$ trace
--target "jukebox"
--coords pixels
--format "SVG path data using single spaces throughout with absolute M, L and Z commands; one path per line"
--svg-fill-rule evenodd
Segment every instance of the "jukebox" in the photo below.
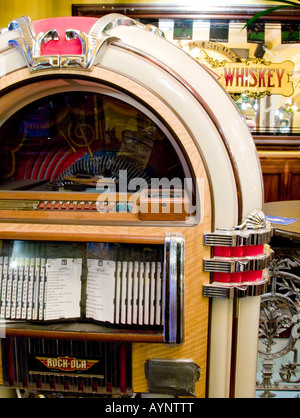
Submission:
M 270 257 L 266 244 L 271 238 L 271 229 L 262 212 L 263 197 L 260 165 L 252 139 L 234 104 L 211 74 L 183 51 L 167 41 L 159 30 L 118 14 L 111 14 L 101 18 L 58 18 L 33 22 L 25 16 L 15 20 L 0 34 L 0 252 L 0 384 L 13 390 L 93 396 L 137 396 L 161 394 L 177 397 L 254 397 L 260 296 L 266 291 L 268 284 L 267 269 Z

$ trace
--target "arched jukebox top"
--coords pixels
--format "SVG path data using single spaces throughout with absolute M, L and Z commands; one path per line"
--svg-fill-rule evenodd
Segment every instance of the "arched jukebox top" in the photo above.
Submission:
M 9 336 L 70 338 L 132 343 L 132 379 L 134 392 L 147 391 L 147 382 L 141 371 L 146 366 L 148 385 L 154 391 L 169 391 L 170 387 L 158 387 L 157 373 L 172 371 L 173 395 L 193 394 L 205 396 L 209 321 L 208 296 L 229 300 L 226 311 L 232 311 L 231 299 L 259 295 L 267 288 L 266 268 L 270 255 L 264 253 L 263 244 L 269 240 L 271 232 L 261 212 L 263 201 L 261 169 L 252 137 L 233 102 L 211 74 L 182 50 L 166 40 L 157 28 L 143 25 L 125 16 L 113 14 L 100 18 L 58 18 L 32 22 L 24 16 L 14 21 L 0 34 L 0 237 L 2 266 L 0 322 Z M 224 353 L 216 354 L 215 347 L 222 347 L 218 333 L 211 332 L 212 365 L 210 369 L 211 377 L 218 368 L 220 393 L 228 389 L 228 359 L 223 362 Z M 20 294 L 7 291 L 13 284 L 9 277 L 21 277 L 20 283 L 32 286 L 32 294 L 25 307 Z M 68 311 L 58 283 L 79 302 Z M 77 321 L 54 326 L 48 322 L 75 317 Z M 55 297 L 46 299 L 45 282 Z M 31 267 L 34 280 L 31 284 L 27 274 Z M 183 376 L 191 376 L 187 390 Z M 121 373 L 124 384 L 126 372 L 123 367 Z M 154 359 L 168 359 L 167 364 Z M 230 328 L 232 319 L 225 324 Z
M 121 185 L 118 176 L 120 169 L 126 169 L 129 175 L 126 186 L 131 182 L 131 192 L 139 189 L 132 179 L 141 178 L 142 186 L 162 177 L 184 186 L 184 179 L 192 179 L 187 188 L 189 197 L 195 203 L 197 175 L 191 159 L 195 153 L 199 153 L 206 169 L 212 195 L 214 227 L 231 227 L 240 223 L 251 210 L 262 206 L 262 191 L 260 167 L 253 142 L 232 101 L 209 73 L 184 52 L 166 40 L 155 28 L 143 25 L 124 16 L 111 14 L 100 19 L 86 18 L 61 18 L 32 22 L 25 16 L 10 23 L 8 30 L 4 30 L 0 38 L 1 58 L 1 185 L 4 190 L 29 190 L 51 191 L 75 189 L 87 191 L 109 178 L 108 186 L 124 189 L 125 181 Z M 191 149 L 187 149 L 187 141 L 191 143 Z

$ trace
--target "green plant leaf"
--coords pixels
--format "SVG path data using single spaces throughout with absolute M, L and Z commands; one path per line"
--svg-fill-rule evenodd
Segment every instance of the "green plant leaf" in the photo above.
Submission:
M 242 30 L 249 26 L 250 25 L 254 22 L 261 17 L 269 14 L 277 10 L 288 7 L 288 6 L 283 5 L 281 6 L 277 6 L 270 8 L 267 9 L 258 13 L 255 15 L 250 19 L 247 22 L 242 29 Z
M 284 8 L 300 8 L 300 0 L 297 2 L 290 0 L 266 0 L 269 1 L 276 2 L 281 4 L 282 5 L 271 7 L 269 8 L 260 12 L 253 16 L 253 18 L 249 19 L 245 25 L 242 29 L 242 30 L 249 26 L 250 25 L 255 21 L 261 17 L 269 14 L 277 10 Z

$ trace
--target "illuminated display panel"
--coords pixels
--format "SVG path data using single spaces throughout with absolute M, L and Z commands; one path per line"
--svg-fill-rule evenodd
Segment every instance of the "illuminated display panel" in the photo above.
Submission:
M 138 190 L 135 179 L 143 179 L 150 188 L 152 178 L 184 179 L 185 173 L 178 155 L 164 130 L 138 109 L 116 98 L 89 92 L 67 92 L 44 97 L 22 108 L 5 122 L 0 131 L 0 189 L 8 190 L 96 192 L 97 184 L 100 191 L 104 184 L 116 192 L 120 191 L 120 173 L 127 178 L 127 185 L 132 193 Z

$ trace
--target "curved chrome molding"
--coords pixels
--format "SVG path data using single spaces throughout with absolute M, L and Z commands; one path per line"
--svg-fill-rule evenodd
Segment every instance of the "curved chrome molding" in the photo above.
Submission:
M 268 291 L 269 275 L 267 271 L 274 254 L 273 251 L 265 246 L 264 253 L 256 256 L 226 257 L 217 256 L 210 259 L 204 259 L 204 271 L 215 273 L 225 273 L 229 274 L 240 273 L 263 270 L 263 277 L 261 281 L 236 283 L 232 282 L 228 283 L 214 282 L 210 284 L 204 285 L 204 296 L 209 297 L 232 299 L 241 298 L 249 296 L 260 296 Z M 271 240 L 273 230 L 270 223 L 266 221 L 264 213 L 258 209 L 254 209 L 242 224 L 229 230 L 218 230 L 212 234 L 204 234 L 205 245 L 229 247 L 256 246 L 266 244 Z M 230 280 L 234 280 L 233 276 Z
M 250 213 L 246 219 L 240 226 L 234 227 L 231 229 L 218 229 L 213 233 L 208 233 L 204 234 L 204 244 L 210 246 L 222 246 L 231 247 L 253 245 L 260 245 L 269 243 L 274 233 L 274 229 L 272 228 L 271 223 L 265 220 L 265 216 L 261 210 L 255 209 Z
M 55 55 L 47 56 L 41 55 L 41 45 L 50 41 L 59 41 L 59 34 L 55 29 L 51 29 L 44 33 L 36 35 L 30 18 L 24 16 L 11 22 L 8 28 L 10 30 L 21 30 L 22 36 L 15 39 L 9 40 L 8 44 L 15 47 L 23 56 L 30 71 L 38 71 L 47 69 L 62 68 L 69 68 L 90 69 L 92 66 L 96 57 L 103 48 L 107 46 L 112 42 L 118 40 L 118 38 L 104 34 L 102 30 L 105 26 L 101 20 L 97 21 L 90 31 L 88 35 L 83 32 L 72 29 L 66 29 L 65 36 L 68 41 L 77 38 L 80 40 L 82 48 L 82 55 Z
M 37 71 L 56 68 L 69 68 L 90 69 L 93 65 L 95 58 L 101 59 L 99 52 L 104 50 L 106 46 L 119 39 L 113 36 L 106 35 L 106 32 L 118 26 L 137 26 L 143 29 L 148 30 L 163 37 L 163 33 L 158 29 L 150 25 L 143 25 L 132 19 L 119 14 L 110 14 L 99 19 L 93 26 L 88 34 L 75 29 L 66 29 L 65 34 L 66 40 L 69 41 L 76 38 L 80 40 L 82 51 L 82 55 L 59 55 L 45 56 L 41 55 L 41 46 L 51 41 L 59 41 L 59 35 L 56 29 L 51 29 L 44 33 L 36 35 L 34 29 L 31 18 L 24 16 L 11 22 L 8 27 L 8 30 L 20 30 L 23 36 L 8 41 L 9 45 L 16 47 L 23 56 L 30 71 Z
M 263 278 L 261 281 L 253 282 L 246 282 L 242 284 L 234 284 L 236 283 L 225 284 L 214 282 L 210 284 L 205 284 L 203 287 L 203 296 L 210 298 L 233 299 L 238 299 L 248 297 L 252 297 L 261 296 L 267 293 L 269 289 L 269 284 L 270 280 L 268 270 L 264 270 Z
M 253 245 L 260 245 L 268 243 L 271 239 L 273 235 L 273 228 L 271 227 L 263 231 L 258 232 L 254 232 L 240 233 L 235 231 L 231 232 L 222 232 L 218 230 L 213 233 L 204 235 L 204 244 L 210 246 L 222 246 L 231 247 Z
M 9 31 L 16 30 L 20 30 L 23 36 L 9 41 L 8 44 L 17 48 L 18 51 L 22 54 L 29 69 L 31 71 L 35 69 L 48 68 L 55 68 L 59 66 L 59 61 L 58 56 L 41 57 L 41 46 L 43 42 L 46 43 L 52 40 L 59 40 L 59 35 L 55 29 L 50 29 L 45 33 L 37 35 L 35 34 L 31 19 L 25 16 L 11 22 L 8 27 Z
M 97 26 L 97 30 L 96 35 L 99 31 L 103 33 L 104 33 L 119 26 L 137 26 L 138 22 L 124 15 L 117 13 L 112 13 L 104 16 L 99 19 L 95 26 Z
M 164 288 L 163 301 L 164 323 L 164 342 L 174 346 L 182 344 L 184 340 L 184 268 L 185 244 L 184 237 L 180 234 L 173 233 L 175 234 L 167 234 L 165 240 L 164 265 Z
M 230 258 L 214 257 L 211 259 L 204 259 L 204 271 L 209 272 L 214 272 L 233 273 L 242 272 L 263 270 L 268 268 L 273 257 L 273 252 L 269 252 L 259 256 L 254 257 L 234 258 Z
M 136 26 L 140 28 L 151 32 L 159 36 L 164 37 L 164 33 L 158 28 L 152 25 L 145 25 L 133 19 L 121 14 L 117 13 L 112 13 L 106 15 L 100 19 L 99 20 L 99 24 L 101 27 L 101 32 L 106 33 L 106 32 L 119 26 Z

